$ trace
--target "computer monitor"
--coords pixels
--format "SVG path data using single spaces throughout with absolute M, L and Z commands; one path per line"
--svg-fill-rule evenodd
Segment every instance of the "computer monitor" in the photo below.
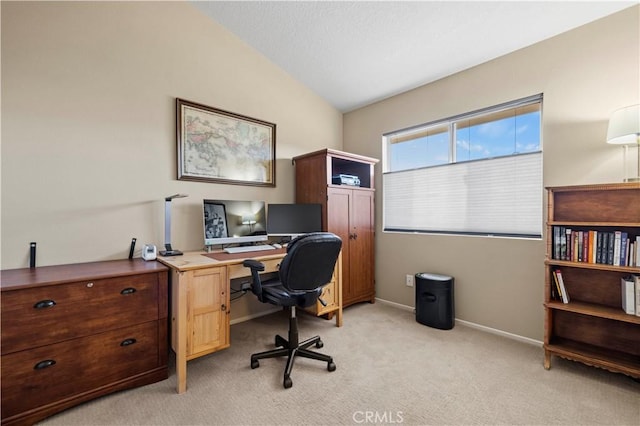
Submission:
M 205 246 L 220 245 L 263 241 L 267 241 L 265 201 L 217 200 L 204 199 L 203 204 L 203 223 Z
M 292 237 L 297 235 L 322 231 L 321 204 L 268 204 L 267 221 L 267 234 L 270 236 L 288 236 Z

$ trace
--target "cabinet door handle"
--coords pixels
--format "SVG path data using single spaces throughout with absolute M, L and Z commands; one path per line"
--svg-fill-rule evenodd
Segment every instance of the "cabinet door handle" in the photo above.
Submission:
M 34 366 L 34 370 L 40 370 L 46 368 L 47 368 L 56 364 L 56 361 L 51 359 L 47 359 L 49 360 L 44 360 L 39 362 Z
M 53 300 L 48 299 L 50 300 L 43 300 L 36 303 L 35 303 L 33 307 L 36 309 L 42 309 L 51 307 L 56 305 L 56 302 Z
M 130 287 L 122 290 L 121 293 L 122 295 L 126 295 L 135 293 L 137 290 L 134 288 Z
M 126 339 L 121 342 L 120 345 L 121 346 L 123 347 L 131 345 L 136 343 L 138 341 L 134 338 L 128 338 L 130 339 Z

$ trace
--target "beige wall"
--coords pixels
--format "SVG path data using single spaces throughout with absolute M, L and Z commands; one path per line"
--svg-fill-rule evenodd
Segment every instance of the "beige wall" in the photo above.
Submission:
M 342 148 L 342 114 L 230 33 L 200 13 L 192 4 L 177 2 L 62 2 L 56 3 L 2 2 L 2 150 L 1 265 L 3 269 L 28 267 L 29 241 L 38 242 L 37 264 L 46 265 L 126 258 L 131 237 L 138 237 L 138 255 L 143 243 L 163 244 L 164 197 L 179 192 L 190 196 L 173 202 L 172 242 L 177 249 L 194 250 L 203 248 L 200 206 L 203 198 L 259 199 L 269 202 L 293 202 L 294 192 L 292 156 L 326 147 Z M 276 188 L 266 188 L 181 181 L 176 180 L 175 101 L 176 96 L 277 124 Z M 253 296 L 234 303 L 233 318 L 245 316 Z
M 636 7 L 491 62 L 343 116 L 339 112 L 189 4 L 162 2 L 56 3 L 2 2 L 2 73 L 1 268 L 27 267 L 29 241 L 38 242 L 38 265 L 126 258 L 131 237 L 160 245 L 163 241 L 163 197 L 180 191 L 190 195 L 173 203 L 173 244 L 178 248 L 191 251 L 202 247 L 200 203 L 203 198 L 263 199 L 269 202 L 294 201 L 292 156 L 326 147 L 343 149 L 381 159 L 381 133 L 534 94 L 544 92 L 544 185 L 561 185 L 621 181 L 621 149 L 604 144 L 608 116 L 615 108 L 639 102 L 639 8 Z M 465 237 L 383 234 L 381 230 L 381 191 L 377 198 L 376 276 L 378 297 L 413 307 L 413 290 L 404 285 L 404 274 L 423 271 L 446 273 L 456 277 L 456 316 L 461 319 L 535 339 L 542 339 L 542 294 L 544 246 L 541 241 Z M 277 123 L 277 188 L 269 188 L 176 181 L 174 98 L 178 97 Z M 234 304 L 232 318 L 239 318 L 265 308 L 247 296 Z M 381 190 L 380 166 L 375 181 Z
M 622 181 L 622 149 L 605 143 L 608 116 L 615 109 L 640 102 L 640 42 L 639 17 L 640 7 L 636 6 L 606 18 L 460 73 L 347 114 L 344 118 L 344 150 L 382 159 L 381 134 L 539 93 L 544 93 L 543 118 L 544 186 L 617 182 Z M 456 318 L 538 340 L 543 339 L 543 317 L 544 245 L 542 241 L 475 237 L 393 234 L 382 232 L 381 166 L 376 171 L 376 185 L 379 190 L 376 202 L 376 290 L 379 298 L 414 307 L 414 289 L 405 286 L 404 275 L 425 271 L 455 276 Z

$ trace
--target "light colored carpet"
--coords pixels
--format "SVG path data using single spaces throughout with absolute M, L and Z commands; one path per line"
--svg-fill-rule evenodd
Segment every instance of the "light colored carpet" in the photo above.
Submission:
M 337 365 L 336 372 L 328 372 L 324 362 L 298 358 L 292 373 L 293 388 L 282 388 L 283 359 L 261 359 L 259 369 L 250 370 L 250 353 L 272 348 L 275 333 L 286 336 L 287 318 L 282 312 L 231 326 L 231 348 L 188 362 L 187 393 L 175 394 L 176 377 L 172 365 L 169 380 L 106 396 L 71 409 L 43 421 L 44 425 L 343 425 L 372 424 L 447 425 L 640 425 L 640 383 L 627 377 L 554 357 L 550 371 L 543 369 L 543 352 L 540 347 L 498 336 L 458 324 L 451 330 L 438 330 L 417 323 L 412 313 L 382 303 L 370 304 L 364 303 L 344 309 L 344 327 L 336 328 L 335 322 L 300 314 L 299 319 L 301 340 L 320 333 L 325 345 L 320 351 L 332 355 Z

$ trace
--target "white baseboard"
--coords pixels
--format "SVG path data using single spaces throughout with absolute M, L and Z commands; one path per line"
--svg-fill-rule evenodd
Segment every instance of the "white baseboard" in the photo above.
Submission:
M 469 327 L 493 334 L 505 337 L 525 343 L 538 346 L 542 346 L 543 342 L 533 339 L 515 334 L 467 321 L 455 318 L 455 322 Z M 393 302 L 378 298 L 376 298 L 376 301 L 399 309 L 415 313 L 415 309 L 414 307 Z

